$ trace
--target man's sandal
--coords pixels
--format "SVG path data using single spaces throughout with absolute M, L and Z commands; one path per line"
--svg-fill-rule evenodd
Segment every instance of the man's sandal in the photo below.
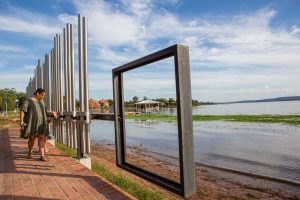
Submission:
M 44 157 L 46 156 L 41 156 L 40 159 L 42 161 L 49 161 Z
M 28 151 L 27 159 L 31 159 L 32 158 L 31 153 L 32 152 L 29 153 Z

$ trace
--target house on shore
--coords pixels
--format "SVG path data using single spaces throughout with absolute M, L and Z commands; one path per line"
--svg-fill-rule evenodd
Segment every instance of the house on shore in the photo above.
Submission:
M 144 113 L 148 114 L 146 113 L 159 113 L 160 111 L 160 106 L 161 102 L 152 100 L 145 100 L 135 103 L 136 108 L 136 112 Z

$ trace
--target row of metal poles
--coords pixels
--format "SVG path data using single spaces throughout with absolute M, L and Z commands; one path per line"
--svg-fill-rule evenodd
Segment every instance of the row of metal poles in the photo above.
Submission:
M 88 96 L 89 98 L 88 87 L 88 69 L 87 46 L 87 22 L 85 17 L 78 15 L 78 53 L 79 75 L 79 96 L 80 108 L 76 109 L 75 79 L 74 56 L 74 38 L 73 25 L 68 23 L 64 29 L 63 27 L 63 43 L 60 34 L 55 34 L 53 47 L 50 54 L 46 53 L 45 56 L 45 61 L 43 65 L 41 59 L 38 60 L 38 64 L 34 72 L 34 76 L 30 80 L 26 89 L 27 97 L 30 98 L 38 87 L 46 89 L 45 104 L 48 110 L 52 111 L 56 111 L 60 113 L 60 118 L 56 119 L 52 119 L 52 127 L 53 133 L 57 142 L 66 144 L 69 147 L 78 149 L 78 157 L 83 157 L 85 154 L 90 153 L 90 138 L 89 127 L 90 119 Z M 62 52 L 62 43 L 63 45 L 63 55 Z

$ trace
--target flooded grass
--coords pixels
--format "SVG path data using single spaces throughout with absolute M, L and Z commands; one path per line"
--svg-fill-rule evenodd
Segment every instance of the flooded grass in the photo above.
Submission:
M 281 123 L 296 126 L 300 126 L 300 115 L 193 115 L 193 121 L 221 121 L 240 122 L 261 123 Z M 175 121 L 177 120 L 177 116 L 171 115 L 163 115 L 156 114 L 152 115 L 128 115 L 125 117 L 126 119 L 143 120 L 151 120 L 170 121 Z

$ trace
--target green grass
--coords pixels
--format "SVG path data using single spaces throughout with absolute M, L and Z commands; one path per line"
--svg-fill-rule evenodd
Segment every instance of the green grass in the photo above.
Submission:
M 285 124 L 299 126 L 300 124 L 300 115 L 193 115 L 193 121 L 223 121 L 240 122 L 261 123 L 283 123 Z M 128 119 L 141 120 L 152 120 L 171 121 L 175 121 L 177 120 L 176 116 L 168 115 L 128 115 L 124 118 Z
M 57 142 L 55 142 L 55 147 L 56 147 L 61 150 L 66 154 L 71 157 L 76 158 L 77 158 L 77 150 L 75 149 L 70 148 L 63 144 L 61 144 Z
M 121 174 L 114 174 L 106 168 L 98 163 L 94 161 L 92 161 L 92 170 L 100 175 L 112 183 L 118 186 L 127 192 L 139 199 L 144 200 L 157 200 L 166 199 L 162 193 L 156 192 L 153 191 L 147 188 L 146 188 L 138 183 Z
M 110 171 L 110 170 L 94 160 L 92 160 L 92 170 L 112 183 L 116 185 L 125 191 L 129 193 L 139 199 L 144 200 L 160 200 L 167 199 L 162 193 L 156 192 L 153 191 L 147 188 L 146 188 L 140 184 L 121 174 L 115 174 Z M 55 142 L 56 147 L 65 152 L 68 156 L 75 157 L 77 156 L 77 153 L 75 149 L 68 148 L 68 147 L 62 144 L 56 143 Z

